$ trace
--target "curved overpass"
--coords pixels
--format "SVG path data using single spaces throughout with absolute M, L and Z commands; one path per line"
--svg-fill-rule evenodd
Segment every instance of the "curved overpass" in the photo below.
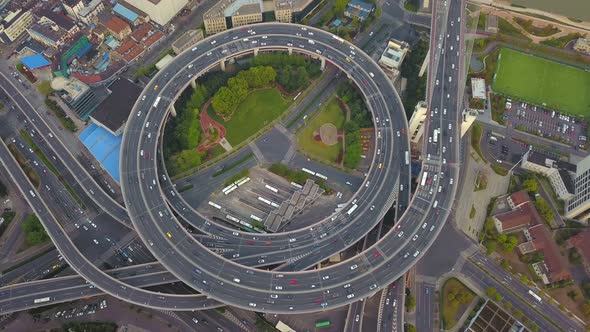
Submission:
M 153 187 L 153 181 L 160 182 L 157 161 L 141 158 L 138 151 L 143 150 L 156 155 L 157 139 L 147 139 L 147 133 L 159 134 L 167 113 L 168 106 L 180 90 L 167 83 L 171 80 L 187 84 L 201 73 L 213 67 L 228 54 L 227 48 L 241 52 L 262 47 L 292 49 L 304 52 L 316 52 L 345 71 L 361 87 L 373 116 L 381 118 L 382 152 L 379 157 L 385 165 L 383 172 L 373 168 L 365 180 L 365 184 L 355 198 L 360 208 L 351 216 L 339 215 L 336 220 L 327 220 L 311 230 L 292 231 L 289 235 L 316 242 L 326 229 L 336 231 L 323 238 L 345 247 L 364 234 L 360 227 L 377 222 L 384 212 L 387 200 L 393 192 L 397 176 L 392 173 L 399 173 L 399 144 L 392 138 L 397 131 L 407 127 L 399 99 L 382 71 L 361 51 L 350 44 L 336 42 L 332 35 L 323 31 L 291 24 L 260 24 L 247 27 L 253 34 L 245 28 L 229 30 L 198 43 L 196 51 L 187 50 L 160 72 L 144 90 L 145 100 L 138 101 L 128 121 L 123 143 L 121 164 L 123 193 L 135 228 L 157 259 L 179 279 L 211 297 L 226 303 L 259 311 L 286 312 L 308 312 L 349 303 L 371 294 L 406 271 L 431 243 L 440 228 L 422 227 L 425 222 L 437 226 L 437 219 L 445 220 L 450 205 L 455 191 L 443 195 L 450 199 L 441 199 L 438 209 L 431 209 L 436 193 L 421 188 L 402 218 L 401 229 L 406 234 L 392 232 L 368 250 L 348 261 L 319 271 L 281 273 L 252 270 L 211 253 L 182 229 L 174 218 L 159 217 L 161 211 L 168 209 L 163 193 L 158 186 Z M 216 226 L 197 214 L 198 220 L 190 220 L 204 230 Z M 283 233 L 265 236 L 264 240 L 288 241 Z M 243 233 L 232 231 L 223 237 L 244 239 L 247 235 Z M 158 106 L 153 108 L 152 103 L 158 96 L 162 98 Z M 357 53 L 355 59 L 347 61 L 350 51 Z M 349 293 L 342 286 L 352 284 L 353 292 Z M 170 78 L 166 78 L 166 72 L 176 73 Z M 431 165 L 434 171 L 440 169 L 440 165 Z M 456 132 L 450 132 L 445 136 L 456 136 Z M 407 136 L 403 135 L 401 141 L 407 142 Z M 291 254 L 291 249 L 281 251 Z M 392 119 L 384 124 L 384 118 Z M 452 155 L 449 160 L 457 160 Z M 394 154 L 398 156 L 396 164 Z

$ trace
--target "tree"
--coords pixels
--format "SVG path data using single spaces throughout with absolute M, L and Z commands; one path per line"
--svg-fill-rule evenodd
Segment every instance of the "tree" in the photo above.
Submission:
M 30 215 L 23 221 L 22 226 L 23 230 L 25 234 L 25 239 L 28 245 L 36 245 L 48 241 L 49 237 L 46 232 L 44 228 L 36 215 Z
M 339 16 L 343 14 L 345 10 L 348 3 L 348 0 L 335 0 L 334 3 L 334 7 L 333 7 L 336 14 Z
M 497 245 L 496 241 L 490 240 L 488 240 L 484 242 L 484 245 L 486 249 L 486 252 L 488 255 L 492 253 L 497 250 Z
M 521 310 L 517 309 L 516 308 L 513 312 L 513 316 L 518 319 L 521 319 L 523 316 L 523 314 Z
M 253 221 L 251 222 L 253 223 L 251 223 L 253 227 L 260 229 L 265 229 L 265 227 L 263 223 L 259 221 L 255 220 Z
M 405 332 L 417 332 L 417 330 L 415 326 L 411 324 L 405 324 L 404 331 Z
M 524 190 L 530 193 L 533 192 L 537 192 L 538 190 L 538 184 L 536 180 L 537 179 L 531 178 L 524 180 L 522 185 Z
M 504 308 L 508 311 L 510 311 L 513 306 L 511 302 L 507 301 L 505 302 L 504 303 Z
M 535 206 L 541 216 L 551 225 L 553 224 L 554 215 L 553 211 L 549 205 L 546 200 L 541 197 L 538 197 L 535 201 Z
M 0 181 L 0 197 L 5 197 L 8 193 L 7 187 Z
M 530 324 L 529 328 L 530 328 L 532 332 L 536 332 L 539 331 L 539 326 L 535 323 L 534 322 Z
M 407 295 L 405 302 L 406 310 L 409 312 L 413 311 L 416 305 L 416 301 L 413 295 L 411 293 Z
M 584 316 L 589 317 L 590 317 L 590 301 L 586 301 L 582 306 L 581 308 L 584 315 Z
M 507 252 L 512 252 L 518 243 L 518 238 L 515 236 L 512 235 L 508 236 L 506 240 L 502 245 L 503 250 Z

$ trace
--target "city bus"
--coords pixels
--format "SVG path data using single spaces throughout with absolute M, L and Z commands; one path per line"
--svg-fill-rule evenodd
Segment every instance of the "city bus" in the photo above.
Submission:
M 328 320 L 324 321 L 316 322 L 315 326 L 316 328 L 325 327 L 329 327 L 331 324 L 332 323 Z
M 424 172 L 422 178 L 421 182 L 421 186 L 425 186 L 428 175 L 428 172 Z
M 405 151 L 405 164 L 408 165 L 409 165 L 409 151 Z
M 529 290 L 528 293 L 540 303 L 542 302 L 542 298 L 531 290 Z
M 158 96 L 153 104 L 153 107 L 156 108 L 158 106 L 159 102 L 161 99 L 161 98 L 162 97 Z
M 35 299 L 34 302 L 36 304 L 41 303 L 48 302 L 52 299 L 50 297 L 47 297 L 43 298 Z
M 348 215 L 351 215 L 358 207 L 357 203 L 356 205 L 355 203 L 347 212 Z

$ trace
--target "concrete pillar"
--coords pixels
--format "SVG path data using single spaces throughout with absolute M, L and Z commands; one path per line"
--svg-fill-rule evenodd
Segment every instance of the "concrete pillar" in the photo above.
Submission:
M 293 50 L 290 46 L 288 49 L 288 54 L 291 55 L 292 55 L 293 51 Z
M 171 104 L 169 109 L 172 116 L 175 117 L 177 116 L 177 113 L 174 106 L 174 103 Z M 194 82 L 193 80 L 192 82 Z
M 190 84 L 193 89 L 196 89 L 196 82 L 195 80 L 191 80 Z
M 320 69 L 323 71 L 325 68 L 325 59 L 324 57 L 320 57 L 321 63 Z
M 222 59 L 220 63 L 220 67 L 221 71 L 225 72 L 226 70 L 225 59 L 226 58 Z
M 255 48 L 254 51 L 254 56 L 258 56 L 259 50 L 259 48 Z

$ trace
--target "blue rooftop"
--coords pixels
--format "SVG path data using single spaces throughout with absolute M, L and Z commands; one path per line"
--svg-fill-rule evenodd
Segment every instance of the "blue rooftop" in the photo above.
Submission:
M 44 67 L 50 65 L 50 62 L 40 54 L 35 54 L 33 55 L 24 57 L 20 59 L 20 60 L 25 66 L 31 70 L 32 70 Z
M 356 7 L 363 10 L 364 11 L 368 11 L 368 12 L 372 11 L 372 10 L 374 6 L 372 3 L 365 2 L 361 0 L 350 0 L 348 4 L 348 5 L 352 7 Z
M 116 182 L 120 182 L 119 163 L 119 158 L 121 146 L 122 135 L 115 136 L 103 128 L 93 123 L 80 134 L 79 138 L 101 164 Z
M 134 12 L 118 3 L 113 9 L 114 12 L 120 15 L 128 20 L 128 21 L 133 22 L 138 18 L 138 15 Z

